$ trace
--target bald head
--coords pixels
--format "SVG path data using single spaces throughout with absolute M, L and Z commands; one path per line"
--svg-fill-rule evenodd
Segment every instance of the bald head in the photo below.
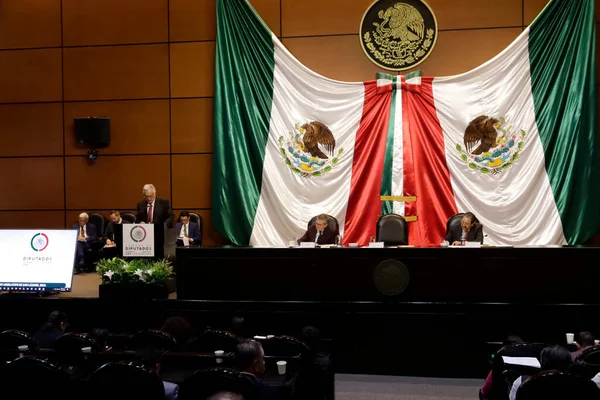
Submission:
M 230 392 L 220 392 L 213 395 L 206 400 L 244 400 L 243 396 L 239 394 Z

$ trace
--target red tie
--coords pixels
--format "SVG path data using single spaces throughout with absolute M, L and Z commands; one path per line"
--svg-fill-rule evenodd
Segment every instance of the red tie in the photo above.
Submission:
M 148 215 L 148 223 L 152 223 L 153 221 L 153 215 L 152 217 L 153 211 L 153 207 L 151 203 L 149 204 Z

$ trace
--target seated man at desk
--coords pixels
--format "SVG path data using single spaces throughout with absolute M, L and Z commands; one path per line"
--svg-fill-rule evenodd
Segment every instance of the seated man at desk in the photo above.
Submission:
M 481 223 L 477 222 L 475 215 L 471 212 L 467 212 L 462 217 L 460 226 L 451 227 L 448 232 L 445 240 L 453 246 L 458 246 L 463 245 L 465 241 L 483 243 L 483 227 Z
M 189 244 L 201 243 L 201 236 L 198 225 L 190 220 L 190 215 L 188 211 L 182 211 L 180 215 L 180 221 L 176 225 L 175 231 L 177 235 L 177 245 L 182 246 L 184 243 L 183 238 L 187 236 Z
M 115 236 L 115 230 L 118 228 L 114 225 L 118 225 L 124 223 L 120 215 L 120 212 L 116 210 L 112 210 L 109 216 L 111 222 L 107 225 L 105 234 L 106 242 L 106 247 L 114 246 Z
M 326 214 L 320 214 L 316 219 L 315 225 L 310 226 L 303 236 L 297 242 L 313 242 L 317 244 L 334 244 L 335 242 L 336 233 L 328 226 L 329 216 Z

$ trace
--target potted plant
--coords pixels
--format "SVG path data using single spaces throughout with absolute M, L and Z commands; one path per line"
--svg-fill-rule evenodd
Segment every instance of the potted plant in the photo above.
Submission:
M 173 267 L 169 259 L 156 260 L 136 258 L 136 259 L 127 260 L 117 257 L 100 260 L 97 264 L 97 272 L 102 279 L 102 283 L 99 287 L 99 297 L 103 299 L 133 300 L 136 299 L 166 299 L 170 293 L 175 291 L 173 275 Z

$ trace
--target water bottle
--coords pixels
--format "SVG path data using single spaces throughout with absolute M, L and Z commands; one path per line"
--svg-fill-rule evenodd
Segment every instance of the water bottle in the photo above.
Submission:
M 341 245 L 341 235 L 336 235 L 335 240 L 335 245 L 336 247 L 340 247 Z

